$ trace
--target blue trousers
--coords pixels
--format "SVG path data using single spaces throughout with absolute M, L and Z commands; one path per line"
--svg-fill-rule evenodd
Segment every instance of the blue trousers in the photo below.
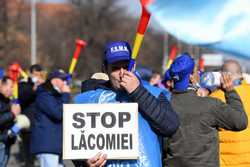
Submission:
M 0 167 L 6 167 L 8 162 L 9 156 L 9 149 L 4 143 L 0 142 Z

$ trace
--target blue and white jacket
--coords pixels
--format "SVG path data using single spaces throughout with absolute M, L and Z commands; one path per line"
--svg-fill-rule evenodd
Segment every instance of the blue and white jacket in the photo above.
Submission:
M 160 138 L 158 137 L 165 136 L 170 136 L 175 133 L 179 125 L 179 120 L 177 114 L 173 111 L 171 106 L 161 89 L 151 86 L 148 84 L 141 84 L 133 93 L 128 95 L 126 92 L 117 92 L 113 90 L 108 86 L 101 86 L 88 91 L 77 95 L 74 100 L 75 103 L 115 103 L 130 102 L 134 102 L 138 103 L 139 107 L 138 124 L 139 122 L 139 160 L 108 160 L 106 166 L 109 167 L 160 167 L 162 166 Z

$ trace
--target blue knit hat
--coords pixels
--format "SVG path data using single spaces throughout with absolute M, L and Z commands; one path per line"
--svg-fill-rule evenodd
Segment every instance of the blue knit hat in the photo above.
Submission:
M 186 91 L 189 85 L 189 80 L 190 76 L 193 72 L 195 65 L 195 63 L 192 57 L 187 53 L 184 53 L 182 54 L 174 60 L 173 64 L 170 67 L 168 74 L 166 74 L 166 76 L 167 78 L 169 74 L 174 82 L 174 90 L 181 91 Z

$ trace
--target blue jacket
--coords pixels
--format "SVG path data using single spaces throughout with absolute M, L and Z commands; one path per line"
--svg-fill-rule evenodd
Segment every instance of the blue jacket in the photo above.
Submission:
M 62 153 L 62 123 L 63 107 L 63 103 L 69 103 L 70 99 L 70 94 L 66 93 L 60 94 L 55 90 L 48 91 L 44 87 L 40 86 L 37 91 L 37 97 L 35 101 L 36 110 L 34 114 L 34 123 L 31 129 L 31 154 L 47 153 L 60 154 Z
M 146 105 L 151 105 L 149 99 L 150 99 L 156 103 L 160 101 L 159 99 L 155 98 L 163 94 L 158 88 L 154 88 L 149 85 L 141 86 L 134 91 L 136 92 L 129 95 L 125 93 L 119 93 L 115 92 L 110 89 L 99 88 L 95 90 L 91 90 L 84 93 L 80 94 L 75 97 L 75 103 L 108 103 L 129 102 L 133 101 L 138 103 L 140 111 L 139 114 L 139 160 L 112 160 L 108 161 L 106 166 L 109 167 L 161 167 L 162 165 L 161 152 L 161 148 L 159 140 L 159 136 L 154 132 L 156 132 L 165 136 L 171 136 L 178 129 L 179 123 L 176 113 L 172 111 L 172 109 L 168 102 L 164 105 L 157 107 L 158 108 L 164 108 L 164 112 L 162 109 L 162 113 L 158 112 L 153 113 L 155 108 L 151 106 L 150 107 Z M 152 116 L 146 113 L 145 112 L 146 108 L 151 108 L 152 112 L 152 115 L 157 114 L 157 116 Z M 135 94 L 139 94 L 147 99 L 142 101 L 136 98 L 142 98 Z M 159 104 L 152 104 L 157 105 Z

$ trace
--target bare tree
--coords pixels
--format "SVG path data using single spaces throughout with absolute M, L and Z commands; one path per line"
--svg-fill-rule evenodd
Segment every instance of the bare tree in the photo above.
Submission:
M 127 14 L 126 9 L 119 4 L 117 0 L 68 0 L 68 3 L 62 4 L 51 4 L 39 3 L 37 6 L 37 20 L 38 18 L 37 29 L 38 34 L 37 39 L 37 50 L 39 62 L 50 69 L 57 67 L 62 67 L 67 71 L 75 48 L 75 39 L 79 38 L 87 41 L 88 44 L 86 48 L 80 56 L 76 71 L 76 74 L 82 78 L 86 78 L 93 73 L 101 70 L 101 65 L 103 57 L 103 52 L 105 44 L 110 41 L 121 40 L 128 41 L 132 47 L 138 22 L 138 18 L 134 18 Z M 5 65 L 14 61 L 19 61 L 23 67 L 28 67 L 30 60 L 30 7 L 26 0 L 19 0 L 17 4 L 16 13 L 14 16 L 9 17 L 7 26 L 8 32 L 7 42 L 4 42 L 5 50 L 5 55 L 1 62 Z M 162 37 L 161 33 L 156 32 L 152 29 L 149 29 L 145 36 L 145 38 L 138 59 L 138 63 L 150 66 L 155 69 L 160 69 L 160 65 L 162 56 L 162 42 L 161 44 Z M 1 3 L 8 0 L 1 0 Z M 4 12 L 0 9 L 0 14 Z M 1 4 L 0 8 L 4 7 Z
M 6 25 L 8 20 L 6 19 L 8 19 L 7 16 L 7 0 L 1 0 L 0 3 L 0 33 L 4 39 L 6 39 L 6 35 L 7 35 L 6 29 L 7 25 Z
M 6 0 L 2 0 L 1 2 L 0 0 L 0 60 L 4 59 L 3 58 L 4 52 L 4 48 L 5 50 L 4 44 L 7 38 L 7 31 L 6 26 L 7 28 L 7 9 Z
M 119 5 L 117 0 L 72 0 L 69 2 L 74 6 L 74 10 L 78 12 L 73 20 L 77 20 L 72 24 L 71 31 L 74 32 L 78 32 L 79 36 L 88 41 L 89 44 L 88 47 L 84 53 L 84 58 L 80 60 L 81 67 L 86 67 L 87 70 L 81 70 L 81 75 L 87 76 L 94 72 L 98 69 L 100 70 L 103 53 L 103 49 L 105 44 L 110 41 L 120 40 L 129 41 L 132 47 L 136 31 L 138 19 L 136 19 L 126 14 L 126 8 Z M 157 68 L 159 71 L 159 63 L 161 63 L 162 54 L 161 43 L 156 42 L 162 40 L 160 33 L 156 33 L 150 30 L 147 34 L 139 56 L 138 62 L 147 65 L 153 66 L 153 68 Z
M 121 37 L 126 33 L 121 28 L 122 21 L 128 19 L 124 16 L 125 10 L 117 6 L 115 0 L 99 0 L 87 1 L 73 0 L 67 5 L 70 10 L 63 10 L 59 11 L 52 17 L 46 17 L 41 10 L 38 14 L 40 19 L 38 28 L 39 34 L 39 48 L 42 57 L 49 57 L 51 64 L 46 64 L 51 67 L 55 67 L 55 61 L 58 66 L 63 67 L 67 69 L 70 63 L 71 57 L 75 48 L 75 39 L 79 38 L 86 40 L 88 44 L 87 47 L 82 54 L 79 60 L 78 72 L 81 76 L 86 77 L 98 69 L 101 70 L 102 53 L 104 45 L 107 41 L 119 39 L 120 40 L 127 40 Z M 82 67 L 86 67 L 83 70 Z

